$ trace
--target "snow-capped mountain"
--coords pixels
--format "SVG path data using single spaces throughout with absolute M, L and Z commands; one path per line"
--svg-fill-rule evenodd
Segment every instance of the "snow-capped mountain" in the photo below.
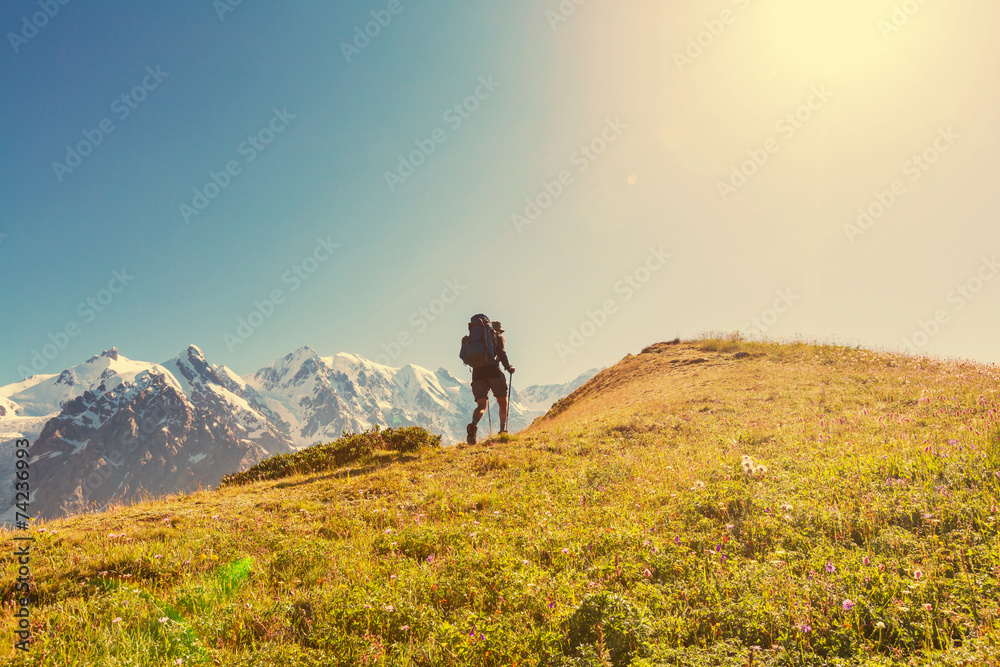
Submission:
M 210 364 L 193 344 L 178 356 L 160 364 L 127 359 L 114 348 L 55 375 L 37 375 L 0 389 L 0 488 L 10 489 L 7 498 L 13 498 L 15 440 L 26 437 L 31 443 L 31 513 L 46 517 L 151 496 L 215 486 L 223 475 L 242 470 L 268 457 L 374 427 L 421 426 L 444 436 L 444 443 L 461 442 L 475 405 L 468 379 L 461 380 L 443 368 L 433 371 L 412 365 L 394 369 L 348 353 L 322 357 L 310 347 L 302 348 L 243 378 L 224 366 Z M 551 404 L 587 381 L 597 371 L 590 371 L 568 384 L 528 387 L 515 393 L 508 429 L 517 432 L 546 411 Z M 5 503 L 0 521 L 11 524 L 15 513 Z M 498 429 L 496 402 L 491 401 L 494 431 Z M 489 419 L 482 420 L 480 434 L 487 432 Z
M 191 346 L 183 354 L 162 364 L 129 360 L 113 349 L 54 376 L 38 376 L 1 391 L 13 408 L 13 416 L 0 418 L 0 438 L 4 452 L 13 448 L 16 438 L 25 437 L 31 441 L 31 511 L 54 517 L 64 510 L 103 506 L 112 501 L 130 501 L 144 494 L 155 495 L 216 485 L 223 475 L 253 465 L 268 456 L 293 450 L 279 420 L 241 379 L 226 368 L 208 365 L 198 347 Z M 12 480 L 13 469 L 0 471 Z M 13 455 L 2 459 L 13 464 Z M 9 511 L 3 518 L 8 522 L 12 517 Z
M 470 382 L 461 380 L 442 367 L 433 372 L 413 365 L 396 368 L 380 365 L 358 356 L 347 354 L 321 357 L 311 347 L 304 347 L 243 379 L 261 395 L 268 406 L 290 425 L 289 434 L 296 446 L 306 446 L 335 439 L 345 432 L 359 432 L 377 424 L 385 426 L 422 426 L 433 432 L 443 434 L 445 442 L 457 442 L 465 439 L 465 428 L 475 407 Z M 514 401 L 511 407 L 509 431 L 520 430 L 545 411 L 532 410 Z M 495 428 L 497 415 L 495 402 L 493 408 Z
M 532 385 L 523 390 L 517 390 L 515 394 L 515 400 L 527 409 L 535 412 L 546 413 L 555 402 L 570 394 L 594 377 L 601 369 L 596 368 L 585 372 L 572 381 L 562 384 L 540 385 Z

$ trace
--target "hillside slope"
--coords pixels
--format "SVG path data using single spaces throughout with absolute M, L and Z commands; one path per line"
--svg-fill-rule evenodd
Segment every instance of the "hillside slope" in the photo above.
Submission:
M 990 665 L 1000 660 L 1000 552 L 996 501 L 1000 490 L 1000 372 L 993 366 L 912 358 L 831 346 L 757 344 L 711 340 L 653 346 L 596 375 L 520 435 L 474 447 L 424 449 L 413 455 L 373 457 L 338 470 L 220 489 L 35 525 L 32 664 L 419 665 Z M 18 564 L 10 553 L 0 556 L 7 600 L 11 598 Z M 3 632 L 10 638 L 17 620 L 8 604 L 0 616 Z M 23 664 L 6 643 L 7 664 Z

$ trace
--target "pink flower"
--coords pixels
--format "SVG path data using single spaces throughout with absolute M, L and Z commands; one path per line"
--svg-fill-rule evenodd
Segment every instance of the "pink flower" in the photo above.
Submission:
M 844 611 L 851 611 L 854 605 L 853 601 L 849 599 L 845 599 L 843 602 L 843 607 Z
M 866 566 L 870 565 L 870 559 L 867 555 L 863 557 L 863 564 Z
M 923 572 L 918 569 L 913 572 L 913 577 L 915 580 L 919 580 L 923 578 Z
M 651 573 L 649 569 L 648 568 L 644 570 L 644 575 L 646 578 L 650 578 L 651 577 Z

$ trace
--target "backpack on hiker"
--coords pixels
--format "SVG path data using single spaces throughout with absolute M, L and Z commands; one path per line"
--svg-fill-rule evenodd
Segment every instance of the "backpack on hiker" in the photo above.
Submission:
M 460 352 L 460 357 L 465 364 L 475 369 L 490 366 L 498 362 L 497 353 L 499 345 L 496 337 L 497 335 L 488 317 L 482 314 L 476 314 L 470 321 L 470 332 L 468 336 L 463 337 Z

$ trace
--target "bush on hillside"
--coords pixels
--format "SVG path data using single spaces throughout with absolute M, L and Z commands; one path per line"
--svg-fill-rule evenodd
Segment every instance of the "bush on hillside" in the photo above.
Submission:
M 432 434 L 420 427 L 393 428 L 382 430 L 377 424 L 373 429 L 359 434 L 346 434 L 332 443 L 317 445 L 292 453 L 271 457 L 244 471 L 224 476 L 219 486 L 240 485 L 258 481 L 278 479 L 298 474 L 308 474 L 337 468 L 356 461 L 369 459 L 375 452 L 384 451 L 410 453 L 426 447 L 440 447 L 442 436 Z

